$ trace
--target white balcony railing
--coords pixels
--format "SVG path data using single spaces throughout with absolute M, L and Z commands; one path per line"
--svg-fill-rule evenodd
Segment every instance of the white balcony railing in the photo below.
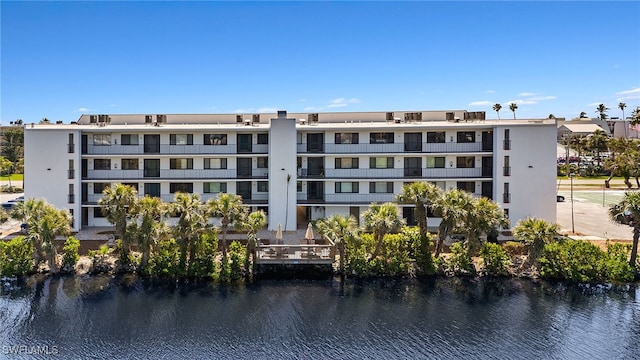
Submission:
M 325 203 L 353 203 L 368 204 L 374 202 L 381 203 L 394 201 L 394 194 L 392 193 L 358 194 L 360 193 L 340 193 L 336 194 L 325 194 Z

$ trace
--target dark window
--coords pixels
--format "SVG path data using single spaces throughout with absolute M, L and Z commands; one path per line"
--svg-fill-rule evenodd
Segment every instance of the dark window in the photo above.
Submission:
M 144 159 L 144 177 L 160 177 L 160 160 L 158 159 Z
M 419 157 L 408 157 L 404 159 L 404 176 L 413 177 L 418 177 L 422 175 L 421 166 L 421 160 L 423 160 Z
M 75 134 L 71 133 L 67 135 L 69 135 L 68 142 L 68 153 L 74 153 L 75 149 L 74 142 L 74 135 Z
M 237 137 L 237 152 L 240 153 L 251 153 L 252 151 L 252 135 L 250 134 L 238 134 Z
M 461 132 L 457 132 L 457 142 L 460 143 L 471 143 L 475 142 L 475 139 L 476 135 L 474 131 L 459 131 Z
M 355 169 L 359 168 L 359 159 L 357 158 L 336 158 L 335 161 L 335 168 L 338 169 Z
M 139 139 L 137 134 L 121 134 L 121 145 L 138 145 L 139 143 Z
M 471 193 L 475 193 L 475 182 L 471 181 L 461 181 L 457 182 L 457 189 L 465 191 Z
M 445 168 L 445 157 L 427 157 L 426 161 L 427 161 L 426 167 L 429 168 Z
M 259 133 L 261 134 L 257 134 L 257 144 L 268 144 L 268 137 L 269 139 L 268 133 Z
M 94 218 L 105 218 L 105 215 L 103 213 L 101 208 L 99 207 L 95 207 L 94 209 L 93 207 L 94 213 Z
M 251 200 L 252 196 L 251 191 L 251 181 L 240 181 L 236 183 L 236 194 L 242 197 L 243 200 Z
M 504 183 L 503 202 L 504 203 L 510 203 L 510 188 L 509 183 Z
M 445 143 L 445 132 L 427 132 L 427 143 Z
M 509 150 L 511 149 L 510 130 L 511 129 L 504 129 L 504 136 L 503 149 L 505 150 Z
M 170 183 L 170 193 L 193 193 L 193 183 Z
M 369 161 L 370 162 L 369 167 L 373 169 L 376 168 L 382 169 L 385 168 L 393 168 L 394 164 L 393 157 L 371 157 Z
M 372 193 L 393 193 L 393 182 L 370 182 L 369 185 L 369 192 Z
M 268 168 L 268 157 L 258 157 L 257 160 L 257 168 Z
M 404 151 L 409 152 L 417 152 L 422 151 L 422 133 L 405 133 L 404 136 Z
M 97 170 L 110 170 L 111 168 L 111 160 L 109 159 L 94 159 L 94 169 Z
M 335 143 L 338 144 L 358 144 L 359 142 L 359 134 L 357 133 L 336 133 L 335 136 Z
M 203 185 L 203 192 L 206 193 L 222 193 L 220 192 L 226 193 L 227 191 L 227 184 L 224 182 L 205 182 Z
M 456 167 L 459 168 L 474 168 L 475 166 L 475 157 L 457 157 L 456 160 Z
M 390 132 L 374 132 L 370 133 L 370 144 L 379 144 L 390 143 L 394 143 L 394 133 Z
M 324 134 L 322 133 L 308 133 L 307 136 L 307 151 L 310 152 L 323 152 L 324 150 Z
M 510 164 L 510 160 L 509 156 L 504 156 L 504 163 L 503 172 L 503 176 L 510 176 L 511 169 Z
M 227 159 L 225 158 L 205 158 L 204 161 L 204 169 L 226 169 L 227 167 Z
M 268 192 L 269 190 L 269 185 L 268 181 L 258 181 L 257 184 L 257 192 Z
M 206 145 L 227 145 L 227 134 L 204 134 L 203 144 Z
M 170 169 L 179 169 L 177 170 L 193 169 L 193 159 L 191 158 L 174 158 L 170 159 Z
M 160 135 L 144 135 L 144 153 L 159 153 L 160 151 Z
M 193 145 L 193 134 L 170 134 L 170 145 Z
M 252 163 L 251 158 L 238 158 L 237 161 L 237 176 L 240 177 L 251 177 L 252 175 Z
M 124 170 L 138 170 L 139 168 L 139 163 L 138 159 L 122 159 L 121 162 L 121 169 Z
M 358 193 L 359 191 L 359 183 L 357 182 L 336 182 L 335 185 L 335 192 L 338 193 Z
M 94 183 L 93 190 L 94 194 L 102 194 L 104 189 L 109 187 L 112 185 L 109 183 Z
M 160 183 L 145 183 L 144 186 L 144 191 L 145 195 L 147 195 L 151 197 L 160 197 L 160 190 L 161 188 Z

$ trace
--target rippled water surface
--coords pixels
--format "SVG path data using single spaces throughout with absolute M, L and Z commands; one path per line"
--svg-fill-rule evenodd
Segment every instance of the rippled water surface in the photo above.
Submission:
M 431 282 L 405 281 L 345 285 L 341 287 L 339 282 L 266 281 L 242 287 L 188 286 L 150 285 L 133 278 L 70 277 L 58 279 L 31 279 L 19 285 L 3 281 L 0 290 L 0 358 L 15 356 L 12 351 L 38 358 L 49 358 L 43 351 L 54 350 L 59 358 L 121 358 L 144 359 L 173 358 L 242 358 L 351 359 L 426 358 L 449 359 L 627 359 L 640 358 L 640 290 L 619 291 L 581 288 L 517 280 L 482 280 L 438 279 Z

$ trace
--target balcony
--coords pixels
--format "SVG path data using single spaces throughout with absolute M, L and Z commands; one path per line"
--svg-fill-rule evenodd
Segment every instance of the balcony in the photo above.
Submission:
M 422 178 L 449 178 L 453 179 L 464 178 L 482 178 L 482 168 L 429 168 L 422 170 Z
M 152 177 L 162 179 L 236 179 L 236 169 L 192 169 L 184 170 L 158 169 L 150 169 L 146 170 L 88 170 L 86 180 L 123 180 L 142 179 Z M 256 178 L 266 178 L 268 174 L 267 169 L 252 169 L 252 175 Z M 149 175 L 159 174 L 159 176 L 151 176 Z
M 225 145 L 177 145 L 161 144 L 159 154 L 164 155 L 209 154 L 237 154 L 237 144 Z M 133 155 L 145 153 L 143 145 L 124 145 L 96 146 L 88 143 L 86 155 Z M 268 144 L 252 144 L 252 149 L 251 153 L 256 154 L 264 154 L 268 153 Z
M 351 179 L 360 178 L 364 179 L 381 178 L 394 178 L 401 179 L 404 175 L 404 169 L 399 168 L 371 169 L 360 168 L 356 169 L 326 169 L 325 178 L 342 178 Z
M 381 203 L 394 201 L 394 194 L 392 193 L 358 194 L 360 193 L 340 193 L 336 194 L 325 194 L 325 203 L 348 204 L 369 204 L 373 202 Z
M 478 152 L 482 152 L 482 142 L 464 143 L 449 142 L 447 143 L 423 143 L 423 152 L 432 153 L 459 153 Z

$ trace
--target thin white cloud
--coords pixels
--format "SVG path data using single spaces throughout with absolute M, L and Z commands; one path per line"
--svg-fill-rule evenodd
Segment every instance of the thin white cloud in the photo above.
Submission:
M 506 102 L 503 106 L 506 104 L 508 106 L 511 102 L 515 103 L 519 105 L 534 105 L 539 103 L 540 101 L 553 100 L 557 98 L 556 96 L 539 95 L 535 93 L 528 93 L 524 92 L 519 94 L 517 94 L 523 98 L 513 100 Z
M 306 98 L 302 98 L 297 101 L 301 102 L 305 102 L 308 100 Z
M 109 107 L 116 107 L 119 105 L 114 104 L 110 104 Z
M 469 107 L 476 107 L 492 105 L 493 104 L 492 102 L 487 100 L 482 100 L 484 101 L 474 101 L 468 104 Z
M 529 97 L 538 95 L 536 93 L 526 92 L 521 92 L 523 93 L 519 93 L 518 96 L 523 97 Z
M 585 105 L 589 107 L 594 107 L 599 105 L 603 103 L 604 102 L 596 102 L 592 103 Z
M 629 95 L 640 94 L 640 87 L 632 89 L 621 91 L 616 93 L 616 95 Z
M 495 90 L 486 90 L 485 93 L 488 94 L 494 94 L 495 92 Z
M 324 109 L 321 107 L 316 107 L 310 106 L 312 107 L 306 107 L 302 110 L 307 111 L 320 111 Z
M 353 104 L 360 103 L 360 100 L 355 98 L 348 99 L 342 98 L 335 98 L 337 99 L 330 100 L 329 104 L 326 107 L 330 108 L 345 107 L 350 104 Z
M 89 112 L 94 110 L 85 107 L 81 107 L 73 111 L 76 112 Z
M 273 113 L 277 112 L 278 109 L 274 107 L 262 107 L 257 110 L 258 113 Z

